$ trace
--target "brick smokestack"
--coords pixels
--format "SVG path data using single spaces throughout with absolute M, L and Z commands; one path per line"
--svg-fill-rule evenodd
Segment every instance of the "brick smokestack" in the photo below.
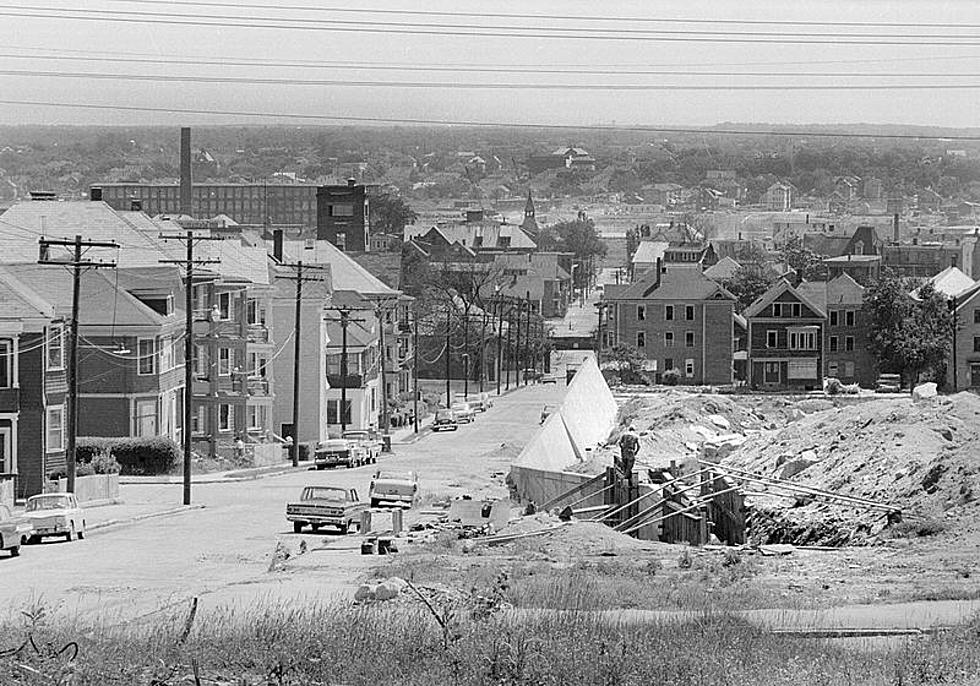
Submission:
M 180 213 L 186 215 L 192 215 L 192 181 L 191 158 L 191 129 L 188 127 L 182 127 L 180 133 Z

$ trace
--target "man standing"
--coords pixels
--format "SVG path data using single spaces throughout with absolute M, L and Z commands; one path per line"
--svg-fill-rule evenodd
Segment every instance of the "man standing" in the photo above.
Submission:
M 620 458 L 616 466 L 620 471 L 625 479 L 629 482 L 631 481 L 635 459 L 640 447 L 640 441 L 634 426 L 630 425 L 629 429 L 622 434 L 618 442 L 620 450 Z

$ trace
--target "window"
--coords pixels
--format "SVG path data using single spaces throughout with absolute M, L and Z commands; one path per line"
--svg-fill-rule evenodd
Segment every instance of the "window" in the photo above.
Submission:
M 167 337 L 160 340 L 160 371 L 163 372 L 169 371 L 175 368 L 175 340 L 171 337 Z
M 839 340 L 837 336 L 830 336 L 829 339 L 829 352 L 837 352 L 839 348 Z
M 771 384 L 778 384 L 781 380 L 781 367 L 779 362 L 768 361 L 764 363 L 764 383 Z
M 791 312 L 793 317 L 800 317 L 802 314 L 802 305 L 799 303 L 792 303 Z
M 262 309 L 258 300 L 254 299 L 248 299 L 246 305 L 246 309 L 247 323 L 250 325 L 265 325 L 265 313 Z
M 264 378 L 267 376 L 267 371 L 268 359 L 266 355 L 252 352 L 249 353 L 248 376 Z
M 346 232 L 339 232 L 336 236 L 336 245 L 340 250 L 345 251 L 346 249 Z
M 13 385 L 13 350 L 12 341 L 8 340 L 0 340 L 0 388 L 11 388 Z
M 778 330 L 767 330 L 766 335 L 766 347 L 771 348 L 778 348 Z
M 247 407 L 247 422 L 249 430 L 265 430 L 268 423 L 268 407 L 263 405 L 251 405 Z
M 849 361 L 844 363 L 844 374 L 845 378 L 850 378 L 854 377 L 855 369 L 855 362 Z
M 694 376 L 694 359 L 686 359 L 685 362 L 685 376 L 689 378 Z
M 327 407 L 327 418 L 328 424 L 341 424 L 339 413 L 340 401 L 338 400 L 328 400 Z M 344 419 L 343 423 L 349 425 L 351 422 L 351 417 L 352 401 L 348 399 L 345 406 Z
M 830 326 L 834 326 L 834 327 L 838 326 L 839 314 L 838 310 L 834 310 L 829 313 L 829 320 Z
M 232 405 L 223 403 L 218 405 L 218 430 L 224 432 L 232 431 L 233 416 L 232 411 Z
M 851 310 L 845 312 L 845 325 L 852 328 L 855 324 L 855 311 Z
M 232 366 L 232 349 L 225 347 L 220 347 L 218 353 L 218 372 L 219 376 L 227 376 L 231 374 Z
M 47 408 L 46 414 L 46 452 L 50 453 L 63 451 L 64 447 L 64 406 L 54 406 Z
M 980 308 L 974 310 L 973 315 L 974 323 L 976 324 L 980 324 Z
M 645 321 L 645 305 L 638 305 L 637 308 L 636 315 L 637 321 Z
M 49 331 L 47 341 L 47 367 L 49 370 L 64 369 L 64 334 L 63 327 L 59 326 L 54 326 Z
M 350 203 L 344 203 L 342 204 L 338 204 L 330 205 L 330 216 L 335 217 L 353 217 L 354 213 L 354 205 Z
M 674 318 L 674 305 L 665 305 L 665 321 L 672 321 Z
M 155 399 L 135 401 L 135 435 L 141 437 L 150 437 L 158 435 L 158 426 L 157 403 Z
M 817 378 L 817 363 L 816 359 L 807 359 L 803 360 L 790 360 L 788 364 L 787 378 L 791 379 L 804 379 L 808 380 Z
M 980 337 L 975 336 L 973 340 L 973 351 L 976 352 L 980 352 Z
M 782 317 L 782 307 L 780 303 L 772 303 L 772 317 Z
M 817 350 L 817 332 L 816 327 L 806 327 L 808 328 L 794 329 L 788 329 L 788 346 L 790 350 Z
M 196 343 L 193 348 L 192 370 L 195 375 L 200 376 L 207 376 L 209 372 L 209 363 L 208 348 Z
M 845 351 L 854 351 L 854 336 L 845 336 Z
M 232 315 L 233 300 L 231 292 L 224 292 L 217 295 L 219 318 L 222 320 L 230 320 Z
M 695 310 L 694 306 L 688 305 L 685 308 L 685 319 L 688 321 L 693 321 L 695 317 Z
M 192 414 L 191 421 L 192 421 L 191 428 L 192 434 L 197 433 L 202 433 L 204 429 L 202 428 L 206 425 L 205 416 L 206 411 L 204 406 L 198 406 Z
M 645 332 L 637 332 L 636 337 L 636 344 L 639 349 L 645 347 Z
M 839 372 L 838 369 L 839 369 L 838 362 L 834 361 L 828 363 L 828 375 L 832 377 L 838 377 Z
M 672 347 L 674 343 L 674 333 L 669 331 L 664 333 L 664 343 L 665 347 Z
M 689 331 L 685 333 L 685 347 L 694 347 L 695 343 L 695 336 L 694 332 Z
M 674 367 L 672 358 L 665 358 L 664 367 L 664 371 L 672 370 Z
M 156 343 L 155 339 L 138 339 L 138 375 L 151 375 L 156 373 Z

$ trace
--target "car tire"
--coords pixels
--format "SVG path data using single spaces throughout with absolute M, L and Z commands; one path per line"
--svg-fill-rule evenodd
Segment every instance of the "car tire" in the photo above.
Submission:
M 79 540 L 83 540 L 85 537 L 85 530 L 86 524 L 83 520 L 81 529 L 78 533 L 78 536 L 77 536 Z
M 67 542 L 71 542 L 75 540 L 76 534 L 75 526 L 73 521 L 70 526 L 70 530 L 65 534 L 66 540 Z
M 311 529 L 314 534 L 319 533 L 320 530 L 322 525 L 318 524 L 311 524 Z
M 350 526 L 350 522 L 344 522 L 339 525 L 339 530 L 341 535 L 347 535 L 349 531 Z
M 370 507 L 373 508 L 377 508 L 381 505 L 379 499 L 373 498 L 370 501 Z
M 304 524 L 303 522 L 293 522 L 293 529 L 294 533 L 301 533 L 303 528 Z
M 13 546 L 9 549 L 10 555 L 10 557 L 18 557 L 20 554 L 20 545 L 17 545 Z
M 28 537 L 27 543 L 30 545 L 34 545 L 39 544 L 42 540 L 40 536 L 36 535 L 32 535 Z

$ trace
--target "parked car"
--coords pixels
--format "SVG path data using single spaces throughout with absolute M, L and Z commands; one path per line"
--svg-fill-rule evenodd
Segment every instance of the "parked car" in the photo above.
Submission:
M 371 507 L 376 507 L 387 504 L 410 508 L 414 505 L 418 492 L 418 478 L 416 472 L 395 472 L 384 470 L 379 470 L 375 474 L 371 482 L 369 490 L 369 499 Z
M 300 533 L 308 524 L 315 533 L 323 526 L 333 526 L 338 528 L 343 535 L 359 525 L 361 512 L 367 509 L 367 505 L 359 500 L 356 490 L 329 486 L 305 486 L 298 501 L 290 502 L 286 505 L 286 518 L 293 523 L 294 533 Z
M 541 376 L 540 381 L 543 384 L 558 384 L 558 376 L 554 374 L 546 374 Z
M 468 403 L 464 402 L 454 403 L 451 409 L 455 412 L 458 423 L 471 423 L 475 421 L 476 412 Z
M 449 430 L 456 431 L 459 427 L 459 423 L 456 414 L 452 409 L 441 408 L 436 410 L 432 427 L 433 431 Z
M 368 461 L 375 464 L 383 451 L 383 442 L 376 432 L 364 430 L 352 430 L 344 432 L 343 437 L 348 440 L 360 445 L 368 452 Z
M 493 396 L 489 393 L 485 392 L 480 394 L 482 404 L 485 410 L 486 410 L 494 406 Z
M 345 438 L 329 439 L 318 444 L 314 455 L 314 463 L 316 470 L 343 465 L 349 468 L 360 466 L 368 462 L 368 453 L 366 448 L 355 442 Z
M 14 515 L 8 507 L 0 504 L 0 550 L 9 550 L 11 558 L 20 555 L 20 548 L 29 538 L 33 531 L 30 523 L 25 517 Z
M 523 371 L 525 381 L 530 381 L 535 382 L 541 380 L 543 375 L 539 370 L 530 368 Z
M 33 544 L 48 536 L 64 536 L 67 541 L 84 538 L 86 526 L 84 511 L 79 507 L 75 494 L 70 493 L 53 493 L 32 496 L 27 500 L 24 517 L 31 523 L 33 530 L 28 542 Z

